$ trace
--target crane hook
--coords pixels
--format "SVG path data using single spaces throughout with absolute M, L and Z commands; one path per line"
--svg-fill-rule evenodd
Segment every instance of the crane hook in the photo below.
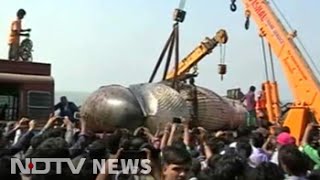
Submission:
M 246 18 L 245 25 L 245 29 L 248 30 L 250 25 L 250 16 L 251 14 L 249 10 L 246 10 L 245 13 Z
M 245 29 L 248 30 L 250 25 L 250 22 L 248 17 L 245 22 Z
M 231 0 L 230 9 L 232 12 L 235 12 L 237 9 L 236 3 L 235 5 L 236 0 Z

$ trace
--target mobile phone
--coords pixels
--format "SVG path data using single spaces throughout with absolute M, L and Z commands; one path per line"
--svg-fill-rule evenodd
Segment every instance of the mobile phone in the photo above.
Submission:
M 74 119 L 80 120 L 79 119 L 81 118 L 80 113 L 81 112 L 75 112 L 74 115 Z
M 27 118 L 20 124 L 23 126 L 24 126 L 28 125 L 31 120 Z
M 60 116 L 56 118 L 56 123 L 61 124 L 63 123 L 64 117 L 62 117 Z
M 181 123 L 181 119 L 176 117 L 174 117 L 172 122 L 175 123 L 179 123 L 177 124 Z

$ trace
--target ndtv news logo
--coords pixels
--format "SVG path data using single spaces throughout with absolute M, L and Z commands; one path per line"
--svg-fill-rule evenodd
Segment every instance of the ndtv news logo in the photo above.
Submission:
M 67 163 L 68 166 L 73 174 L 79 174 L 85 162 L 86 158 L 81 158 L 78 164 L 79 165 L 75 165 L 70 158 L 26 158 L 24 165 L 21 160 L 17 158 L 11 158 L 11 174 L 16 174 L 21 172 L 23 174 L 47 174 L 51 171 L 55 171 L 57 175 L 62 173 L 62 163 Z M 122 174 L 146 174 L 146 175 L 151 173 L 151 161 L 147 159 L 108 159 L 108 162 L 104 159 L 93 159 L 93 174 L 100 174 L 98 173 L 105 174 L 106 172 L 105 163 L 107 162 L 108 169 L 107 167 L 108 174 L 119 174 L 120 170 Z M 37 163 L 42 163 L 46 164 L 40 168 L 42 169 L 37 169 Z M 51 166 L 52 163 L 54 163 L 56 168 L 52 169 Z

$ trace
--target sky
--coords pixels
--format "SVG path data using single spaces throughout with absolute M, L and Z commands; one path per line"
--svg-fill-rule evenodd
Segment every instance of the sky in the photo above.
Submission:
M 23 8 L 28 12 L 23 22 L 23 27 L 32 29 L 31 38 L 34 43 L 34 62 L 52 63 L 52 74 L 55 79 L 55 91 L 72 91 L 91 92 L 103 85 L 118 84 L 125 86 L 147 82 L 163 47 L 172 29 L 172 11 L 179 5 L 179 0 L 163 0 L 159 1 L 151 0 L 46 0 L 0 0 L 0 58 L 6 60 L 8 48 L 7 42 L 10 22 L 15 19 L 16 10 Z M 208 88 L 222 95 L 226 94 L 226 89 L 241 88 L 245 93 L 250 85 L 259 86 L 265 79 L 264 67 L 261 46 L 255 23 L 251 20 L 251 26 L 248 31 L 244 29 L 244 12 L 241 0 L 237 0 L 238 10 L 232 13 L 229 8 L 230 0 L 187 0 L 185 8 L 187 15 L 185 20 L 180 26 L 180 58 L 184 57 L 196 47 L 207 36 L 212 38 L 219 29 L 227 29 L 229 40 L 226 46 L 226 55 L 225 60 L 229 68 L 222 82 L 217 70 L 220 59 L 220 52 L 219 48 L 214 49 L 212 53 L 204 58 L 198 65 L 200 74 L 196 81 L 198 85 Z M 275 0 L 293 28 L 298 29 L 298 35 L 304 44 L 309 53 L 319 66 L 320 28 L 318 21 L 320 1 L 312 0 L 305 1 L 301 0 Z M 291 91 L 280 66 L 276 60 L 275 68 L 281 99 L 291 99 Z M 160 80 L 164 63 L 157 79 Z

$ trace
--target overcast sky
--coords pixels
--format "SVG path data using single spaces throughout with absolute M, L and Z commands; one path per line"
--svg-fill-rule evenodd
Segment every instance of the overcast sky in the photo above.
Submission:
M 8 49 L 7 42 L 10 22 L 15 19 L 16 10 L 23 8 L 28 12 L 22 25 L 26 28 L 32 28 L 31 38 L 34 42 L 34 57 L 37 62 L 51 63 L 53 75 L 55 79 L 56 91 L 81 91 L 90 92 L 102 85 L 115 84 L 126 85 L 145 82 L 149 79 L 150 75 L 172 27 L 172 11 L 179 4 L 179 0 L 133 0 L 8 0 L 0 0 L 0 58 L 6 58 Z M 251 84 L 260 88 L 260 84 L 265 78 L 260 40 L 257 33 L 255 24 L 252 20 L 250 30 L 246 31 L 243 27 L 244 20 L 242 2 L 238 0 L 238 11 L 234 13 L 229 10 L 230 0 L 188 0 L 186 4 L 187 16 L 185 21 L 181 26 L 180 40 L 181 44 L 180 57 L 184 56 L 194 49 L 206 36 L 212 37 L 221 28 L 226 29 L 229 35 L 226 54 L 226 62 L 228 66 L 228 73 L 222 82 L 217 72 L 217 66 L 220 56 L 218 48 L 202 60 L 199 66 L 200 75 L 196 82 L 200 85 L 209 88 L 221 94 L 225 94 L 226 89 L 239 87 L 246 91 Z M 290 0 L 277 0 L 279 6 L 293 27 L 298 30 L 298 34 L 311 55 L 319 66 L 320 28 L 318 21 L 320 1 L 314 0 Z M 282 99 L 287 99 L 291 97 L 287 82 L 278 63 L 276 63 L 276 73 Z

